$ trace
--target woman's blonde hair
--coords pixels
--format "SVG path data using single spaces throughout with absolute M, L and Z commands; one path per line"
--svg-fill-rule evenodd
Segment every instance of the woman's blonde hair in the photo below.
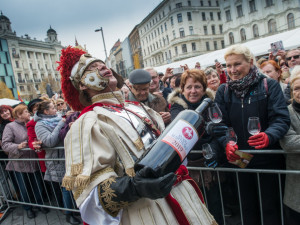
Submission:
M 20 103 L 22 104 L 20 104 L 13 109 L 13 116 L 16 120 L 18 117 L 18 115 L 22 114 L 24 111 L 25 110 L 27 109 L 28 111 L 28 109 L 27 105 Z
M 294 67 L 291 74 L 290 81 L 290 86 L 291 96 L 291 100 L 292 102 L 294 95 L 293 97 L 294 83 L 295 81 L 300 79 L 300 65 L 298 65 Z
M 246 61 L 250 63 L 252 59 L 254 63 L 254 56 L 248 47 L 245 46 L 240 44 L 236 44 L 229 47 L 225 53 L 224 57 L 225 61 L 227 57 L 231 55 L 244 55 Z

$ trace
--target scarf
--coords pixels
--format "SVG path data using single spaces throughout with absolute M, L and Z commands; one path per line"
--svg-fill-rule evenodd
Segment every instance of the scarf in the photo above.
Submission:
M 58 115 L 48 115 L 43 114 L 39 115 L 41 118 L 42 119 L 41 122 L 48 127 L 51 127 L 49 128 L 54 129 L 57 125 L 62 119 L 62 117 Z
M 298 103 L 294 100 L 293 99 L 292 106 L 296 112 L 300 113 L 300 103 Z
M 187 100 L 183 94 L 180 94 L 180 95 L 182 98 L 187 104 L 189 109 L 195 110 L 202 102 L 205 98 L 207 98 L 209 97 L 205 94 L 203 95 L 201 99 L 197 102 L 196 103 L 192 103 Z
M 253 84 L 258 83 L 258 71 L 256 67 L 252 67 L 254 68 L 251 68 L 248 74 L 244 77 L 238 80 L 231 80 L 229 76 L 228 77 L 228 86 L 235 94 L 238 98 L 244 98 L 249 89 Z

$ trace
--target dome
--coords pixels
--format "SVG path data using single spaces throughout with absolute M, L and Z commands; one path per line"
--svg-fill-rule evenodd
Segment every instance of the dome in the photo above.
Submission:
M 2 12 L 1 11 L 0 20 L 4 20 L 5 22 L 9 22 L 10 24 L 10 19 L 9 21 L 8 17 L 4 16 Z
M 47 32 L 47 34 L 55 33 L 56 35 L 56 31 L 55 30 L 51 28 L 51 25 Z

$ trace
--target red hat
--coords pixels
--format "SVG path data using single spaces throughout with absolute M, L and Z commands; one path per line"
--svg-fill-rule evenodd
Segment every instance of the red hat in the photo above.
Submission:
M 84 105 L 80 103 L 79 98 L 79 92 L 73 85 L 70 78 L 72 69 L 74 65 L 78 62 L 81 56 L 82 55 L 86 53 L 86 52 L 78 48 L 74 48 L 74 47 L 69 46 L 65 49 L 62 49 L 61 54 L 60 61 L 56 63 L 60 64 L 57 68 L 61 75 L 61 86 L 64 97 L 67 103 L 71 106 L 73 110 L 80 111 L 85 107 Z

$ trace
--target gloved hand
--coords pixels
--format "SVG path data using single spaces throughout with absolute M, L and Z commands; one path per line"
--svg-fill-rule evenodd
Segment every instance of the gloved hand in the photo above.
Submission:
M 236 155 L 235 152 L 237 149 L 238 151 L 238 147 L 235 143 L 235 145 L 231 145 L 228 143 L 227 142 L 226 149 L 226 154 L 228 161 L 235 161 L 241 158 L 239 157 L 241 156 Z
M 266 133 L 262 132 L 261 133 L 249 137 L 248 142 L 249 145 L 255 147 L 255 149 L 261 149 L 267 147 L 269 144 L 269 139 Z
M 136 190 L 137 194 L 141 197 L 143 197 L 153 199 L 163 198 L 164 197 L 170 193 L 172 186 L 176 180 L 176 176 L 174 173 L 170 173 L 164 176 L 156 178 L 151 178 L 152 170 L 152 169 L 148 167 L 144 167 L 144 168 L 137 172 L 135 176 L 135 177 L 132 178 L 132 182 Z
M 226 134 L 226 130 L 227 132 L 228 128 L 225 124 L 222 123 L 218 123 L 208 122 L 206 126 L 206 131 L 209 135 L 214 136 L 225 136 Z

